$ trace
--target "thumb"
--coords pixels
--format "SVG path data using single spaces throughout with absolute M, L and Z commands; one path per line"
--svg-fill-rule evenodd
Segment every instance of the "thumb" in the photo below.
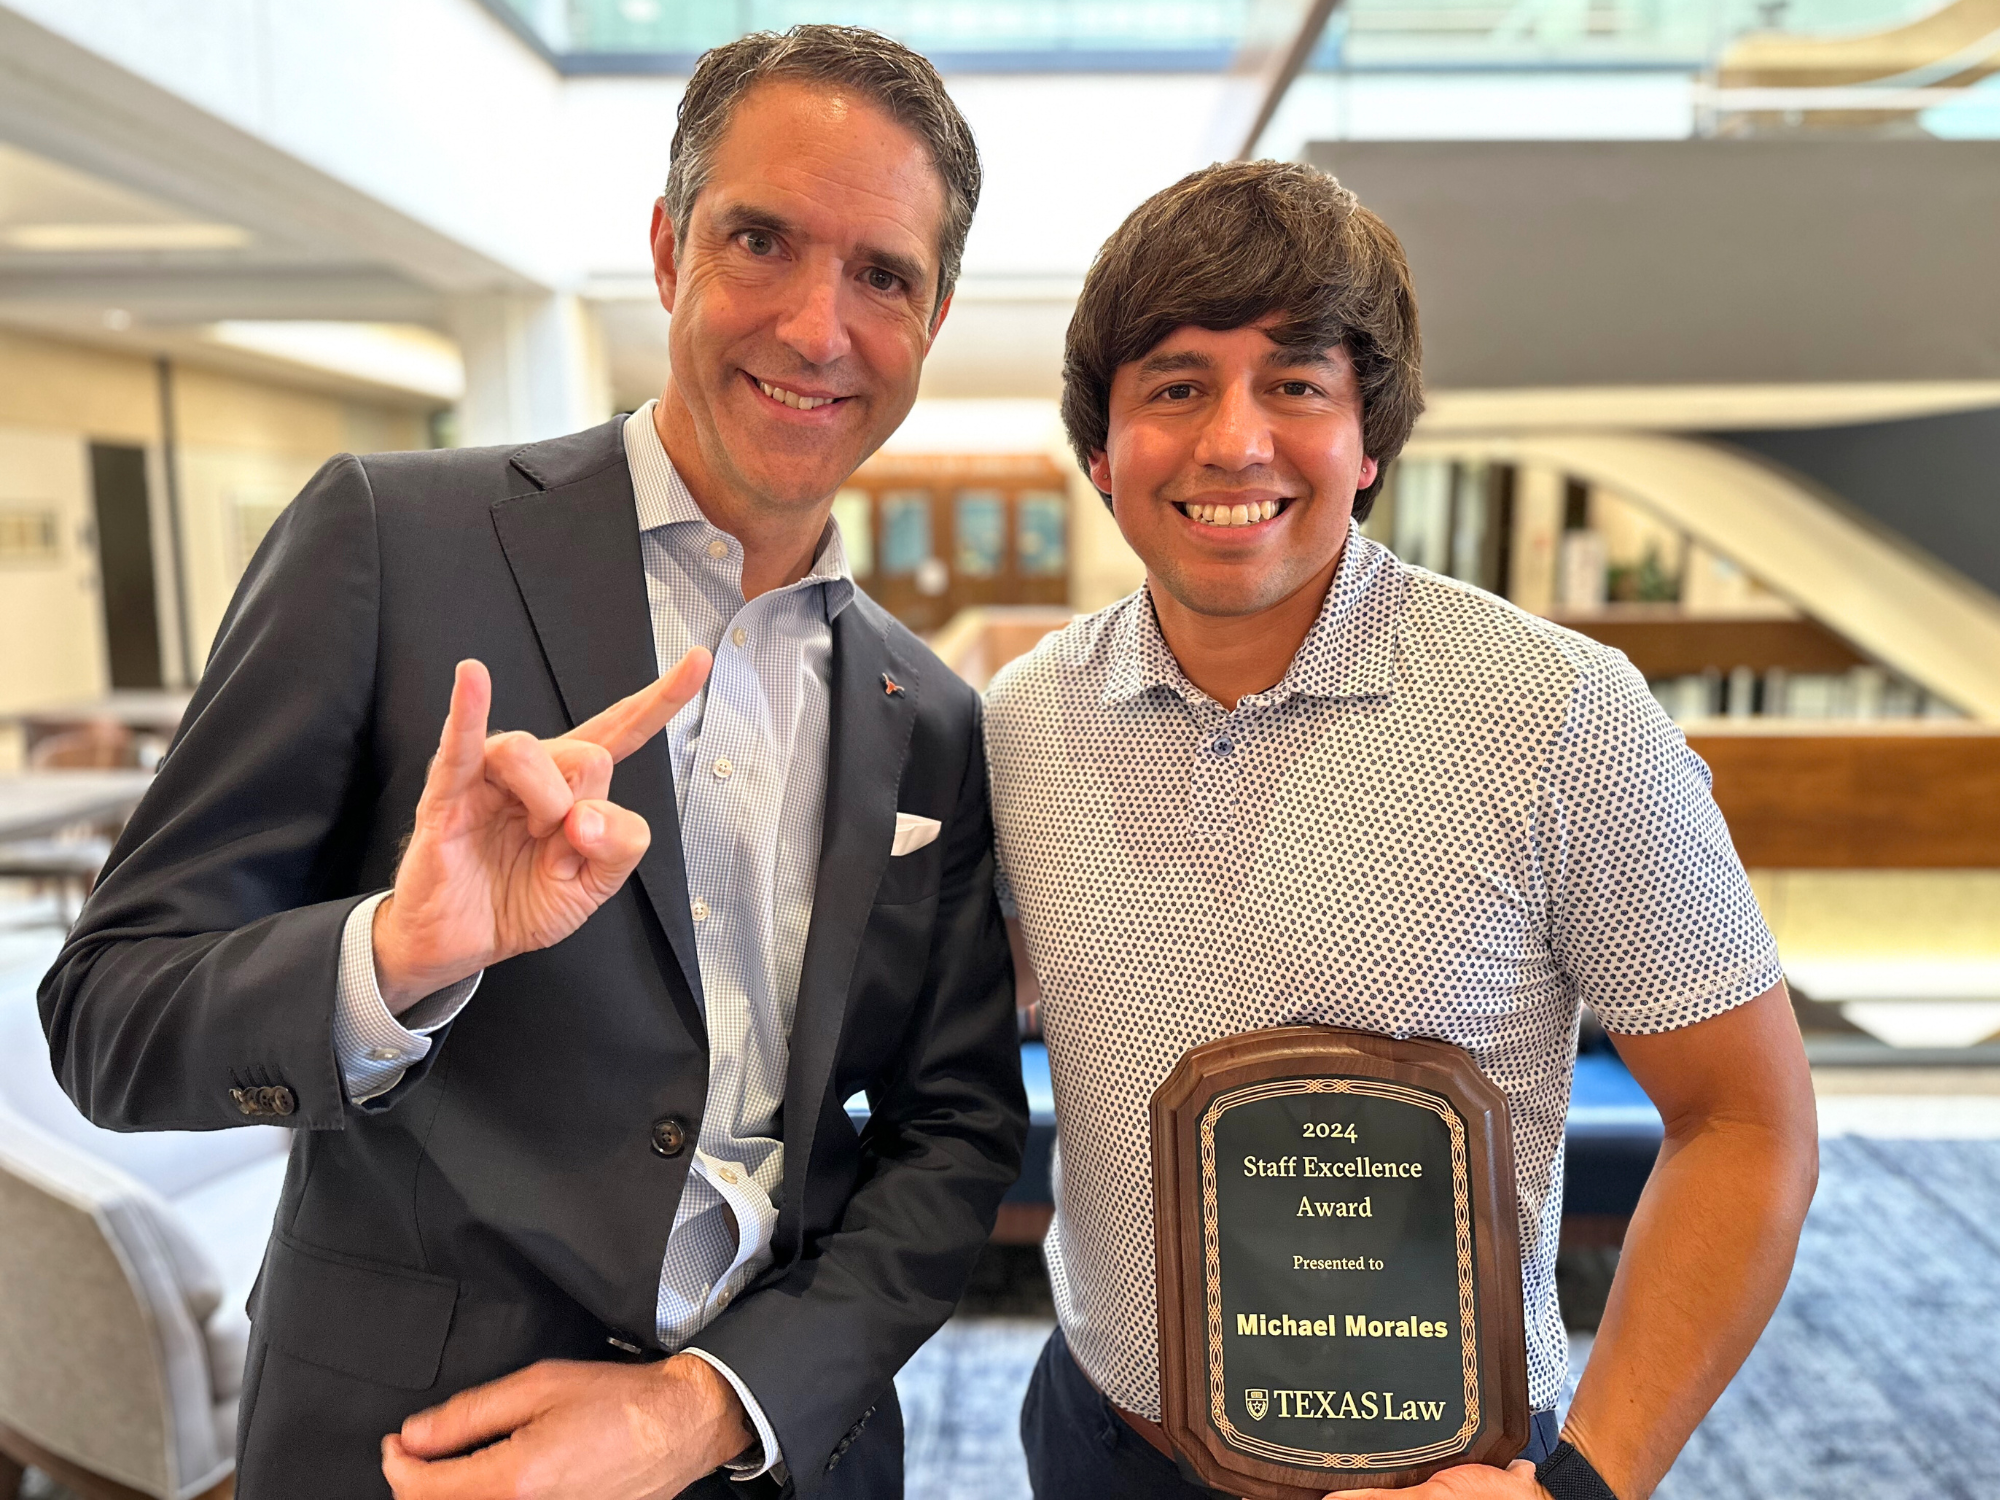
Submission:
M 598 885 L 600 898 L 608 898 L 633 871 L 650 846 L 650 828 L 644 817 L 607 800 L 583 799 L 574 804 L 565 821 L 564 833 L 570 846 L 587 864 L 594 884 Z

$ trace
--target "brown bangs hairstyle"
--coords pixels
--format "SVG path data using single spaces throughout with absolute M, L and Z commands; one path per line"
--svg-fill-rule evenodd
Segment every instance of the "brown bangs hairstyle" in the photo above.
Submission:
M 1141 358 L 1180 326 L 1226 332 L 1280 313 L 1270 337 L 1281 346 L 1321 351 L 1337 345 L 1345 349 L 1360 384 L 1363 450 L 1381 466 L 1374 483 L 1356 495 L 1354 518 L 1366 520 L 1390 462 L 1402 449 L 1423 406 L 1417 307 L 1404 250 L 1388 226 L 1331 176 L 1306 165 L 1268 161 L 1217 164 L 1184 177 L 1137 208 L 1101 248 L 1086 279 L 1066 337 L 1061 410 L 1066 433 L 1081 464 L 1107 447 L 1110 385 L 1118 367 Z

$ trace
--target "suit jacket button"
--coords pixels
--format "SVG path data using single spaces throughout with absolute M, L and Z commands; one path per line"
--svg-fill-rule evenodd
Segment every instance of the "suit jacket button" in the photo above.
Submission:
M 248 1117 L 255 1117 L 263 1113 L 263 1106 L 259 1096 L 260 1091 L 254 1089 L 232 1088 L 228 1093 L 241 1114 Z
M 686 1123 L 678 1117 L 667 1117 L 653 1123 L 651 1134 L 652 1149 L 664 1158 L 677 1158 L 686 1148 L 688 1136 Z
M 286 1086 L 273 1086 L 262 1090 L 268 1112 L 280 1117 L 290 1116 L 295 1112 L 296 1104 L 294 1093 Z

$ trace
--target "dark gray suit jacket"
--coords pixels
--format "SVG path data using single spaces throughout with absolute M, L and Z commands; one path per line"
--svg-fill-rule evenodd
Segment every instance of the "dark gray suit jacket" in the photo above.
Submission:
M 243 1109 L 289 1105 L 298 1137 L 258 1291 L 239 1431 L 241 1500 L 384 1495 L 377 1443 L 409 1413 L 544 1357 L 617 1358 L 612 1339 L 654 1350 L 656 1284 L 691 1153 L 661 1154 L 662 1122 L 699 1123 L 709 1076 L 696 955 L 665 736 L 619 765 L 610 795 L 649 820 L 654 839 L 632 882 L 564 943 L 493 966 L 470 1005 L 394 1090 L 360 1108 L 346 1102 L 331 1045 L 341 927 L 359 898 L 391 883 L 461 657 L 482 658 L 494 678 L 493 726 L 554 736 L 653 679 L 656 670 L 632 488 L 618 422 L 529 447 L 335 458 L 275 526 L 244 578 L 180 734 L 40 994 L 56 1074 L 87 1116 L 112 1129 L 214 1129 L 245 1123 Z M 899 1493 L 901 1448 L 891 1375 L 949 1313 L 1019 1164 L 1025 1128 L 1006 941 L 993 896 L 992 845 L 977 696 L 869 598 L 836 617 L 824 840 L 782 1109 L 786 1172 L 772 1268 L 696 1340 L 741 1375 L 770 1416 L 800 1495 Z M 898 809 L 943 820 L 940 839 L 891 863 Z M 874 1113 L 858 1135 L 842 1102 L 865 1088 Z

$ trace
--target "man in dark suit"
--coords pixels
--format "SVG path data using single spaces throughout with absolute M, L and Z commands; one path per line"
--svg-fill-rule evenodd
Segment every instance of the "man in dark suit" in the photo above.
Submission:
M 718 48 L 690 81 L 652 238 L 673 360 L 661 400 L 601 428 L 520 448 L 334 459 L 275 527 L 239 589 L 181 733 L 41 993 L 56 1072 L 89 1117 L 115 1129 L 202 1129 L 271 1119 L 300 1130 L 258 1291 L 238 1427 L 241 1500 L 439 1496 L 898 1495 L 902 1426 L 891 1376 L 948 1315 L 1018 1164 L 1025 1125 L 975 695 L 853 585 L 829 513 L 836 487 L 903 420 L 946 305 L 979 186 L 972 138 L 928 63 L 873 34 L 814 26 Z M 873 1113 L 857 1136 L 843 1102 L 865 1089 Z

